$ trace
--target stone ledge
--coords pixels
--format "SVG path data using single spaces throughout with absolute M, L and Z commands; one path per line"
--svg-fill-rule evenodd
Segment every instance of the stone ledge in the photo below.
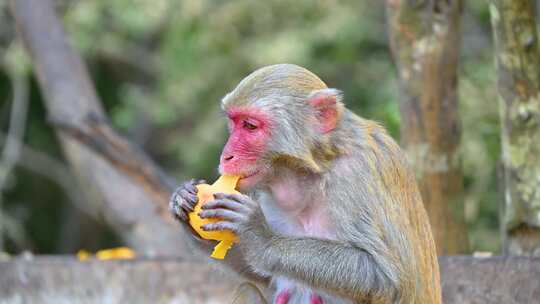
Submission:
M 519 304 L 540 303 L 540 258 L 516 257 L 501 257 L 479 258 L 467 256 L 457 256 L 455 257 L 444 257 L 440 258 L 443 299 L 445 304 L 478 304 L 482 303 L 497 304 Z
M 205 263 L 197 263 L 170 258 L 140 258 L 133 260 L 99 261 L 93 260 L 81 262 L 70 256 L 36 256 L 28 258 L 14 258 L 0 262 L 0 304 L 37 303 L 51 304 L 65 303 L 227 303 L 239 281 L 216 267 Z M 468 256 L 440 258 L 444 304 L 473 304 L 488 303 L 492 304 L 535 303 L 540 302 L 540 258 L 505 257 L 476 258 Z

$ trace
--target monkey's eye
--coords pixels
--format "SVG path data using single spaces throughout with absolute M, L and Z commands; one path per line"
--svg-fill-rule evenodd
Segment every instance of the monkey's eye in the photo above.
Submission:
M 241 123 L 243 123 L 243 128 L 249 130 L 253 130 L 257 129 L 257 126 L 256 125 L 245 120 Z

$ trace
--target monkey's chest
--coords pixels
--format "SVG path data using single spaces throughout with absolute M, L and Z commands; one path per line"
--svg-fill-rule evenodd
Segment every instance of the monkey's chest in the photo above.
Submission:
M 266 220 L 271 229 L 281 234 L 289 236 L 303 236 L 316 237 L 330 239 L 335 239 L 335 231 L 330 222 L 329 219 L 325 213 L 320 213 L 310 214 L 309 216 L 297 217 L 293 217 L 286 213 L 272 206 L 270 207 L 262 205 L 263 212 Z
M 314 237 L 326 239 L 336 239 L 335 233 L 324 214 L 315 214 L 311 217 L 301 218 L 296 217 L 292 218 L 282 211 L 270 205 L 262 205 L 263 212 L 266 220 L 271 229 L 280 234 L 289 236 L 302 237 Z M 352 304 L 351 301 L 341 299 L 327 294 L 322 291 L 313 289 L 307 285 L 282 277 L 272 277 L 272 284 L 274 291 L 273 304 Z
M 272 281 L 275 291 L 273 301 L 274 304 L 352 304 L 353 302 L 334 297 L 323 292 L 312 289 L 300 283 L 281 277 L 275 277 Z

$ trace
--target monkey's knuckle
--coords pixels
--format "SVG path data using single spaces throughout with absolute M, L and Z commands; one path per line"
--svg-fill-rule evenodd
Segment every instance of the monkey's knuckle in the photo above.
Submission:
M 191 207 L 193 208 L 197 203 L 198 202 L 198 198 L 193 199 L 195 200 L 191 199 L 186 200 L 186 204 L 187 204 Z
M 183 184 L 177 188 L 176 187 L 175 194 L 180 195 L 181 191 L 186 189 L 186 187 L 185 183 Z
M 229 205 L 229 201 L 225 199 L 219 199 L 214 201 L 212 206 L 213 208 L 224 207 L 228 207 Z
M 174 211 L 176 207 L 176 203 L 174 199 L 173 201 L 172 198 L 169 202 L 169 209 L 172 213 Z
M 213 201 L 211 201 L 206 203 L 202 206 L 202 210 L 208 210 L 216 208 L 220 206 L 217 202 Z
M 247 216 L 243 216 L 239 218 L 239 221 L 238 221 L 241 226 L 242 224 L 242 227 L 247 226 L 249 222 L 249 218 Z
M 173 213 L 174 214 L 178 216 L 183 216 L 185 213 L 182 208 L 181 208 L 178 206 L 174 208 Z
M 241 230 L 239 230 L 239 226 L 238 224 L 234 224 L 232 223 L 228 225 L 227 226 L 226 230 L 229 230 L 235 233 L 237 233 Z
M 173 196 L 169 202 L 169 207 L 170 211 L 176 213 L 179 208 L 181 203 L 177 196 Z
M 180 196 L 177 196 L 174 202 L 174 205 L 178 207 L 180 207 L 185 204 L 185 200 Z
M 256 202 L 248 196 L 244 195 L 243 195 L 241 200 L 242 204 L 246 205 L 247 206 L 255 206 L 256 204 Z
M 176 203 L 175 204 L 175 200 L 172 196 L 171 199 L 169 201 L 169 210 L 173 211 L 171 210 L 173 210 Z
M 208 210 L 205 214 L 204 212 L 205 217 L 209 217 L 211 218 L 220 216 L 220 212 L 216 210 Z
M 240 215 L 236 213 L 231 213 L 229 211 L 227 215 L 224 215 L 224 218 L 232 222 L 233 223 L 237 223 L 241 221 L 241 215 Z
M 187 197 L 189 193 L 185 188 L 184 188 L 180 190 L 180 193 L 179 193 L 182 198 Z
M 177 204 L 175 200 L 171 200 L 169 207 L 170 213 L 177 219 L 184 221 L 187 217 L 185 213 L 182 209 L 179 204 Z
M 249 196 L 242 194 L 240 195 L 238 195 L 238 200 L 244 203 L 249 203 L 251 199 Z
M 231 219 L 237 217 L 237 213 L 233 211 L 225 209 L 220 209 L 220 214 L 218 215 L 224 218 Z
M 214 208 L 222 207 L 226 207 L 228 206 L 227 202 L 221 199 L 220 200 L 216 200 L 214 203 Z
M 176 192 L 172 192 L 174 193 L 170 196 L 169 203 L 171 204 L 175 203 L 175 200 L 176 202 L 178 195 L 179 197 L 179 190 L 181 189 L 177 189 L 177 190 L 174 191 Z
M 237 232 L 238 231 L 237 226 L 238 228 L 237 224 L 230 222 L 225 222 L 223 228 L 223 230 L 229 230 L 233 232 Z

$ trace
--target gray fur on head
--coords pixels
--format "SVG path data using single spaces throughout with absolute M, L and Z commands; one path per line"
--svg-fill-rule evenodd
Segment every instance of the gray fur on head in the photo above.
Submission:
M 312 92 L 327 88 L 326 84 L 318 77 L 308 70 L 299 66 L 291 64 L 277 64 L 260 68 L 243 79 L 234 90 L 225 96 L 222 101 L 222 105 L 224 109 L 233 106 L 242 106 L 248 104 L 254 104 L 261 98 L 278 95 L 286 95 L 298 98 L 302 103 Z M 296 101 L 292 101 L 292 105 Z

